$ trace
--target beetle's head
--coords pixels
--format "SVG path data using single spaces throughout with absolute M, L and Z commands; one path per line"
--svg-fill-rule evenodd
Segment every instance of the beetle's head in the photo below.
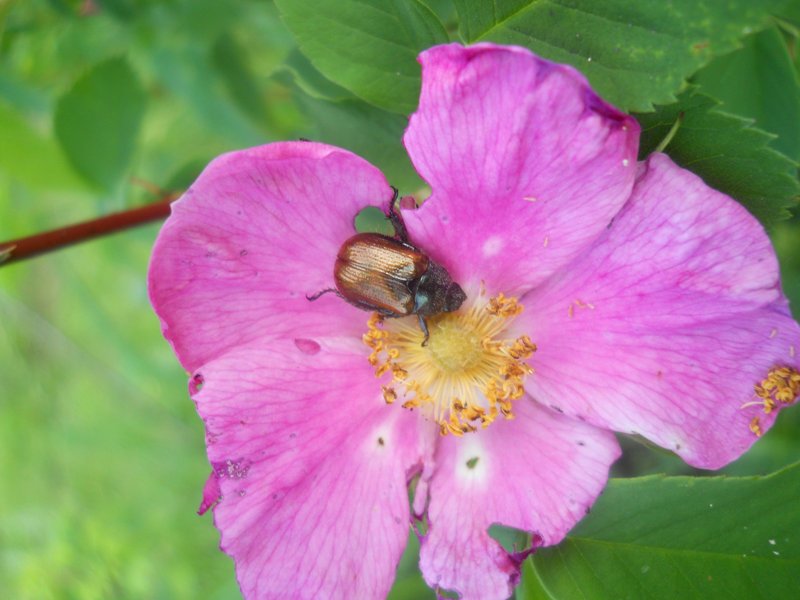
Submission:
M 466 299 L 466 294 L 457 282 L 451 282 L 446 291 L 443 312 L 452 312 L 458 310 Z

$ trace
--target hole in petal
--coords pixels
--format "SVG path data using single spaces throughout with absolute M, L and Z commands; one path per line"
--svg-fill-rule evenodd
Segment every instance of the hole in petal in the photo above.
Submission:
M 394 229 L 391 224 L 387 219 L 385 213 L 379 208 L 375 206 L 367 206 L 360 210 L 355 217 L 354 222 L 355 229 L 360 233 L 368 232 L 373 233 L 377 233 L 390 236 L 394 235 Z
M 189 382 L 189 392 L 191 396 L 202 390 L 204 383 L 204 377 L 200 372 L 196 372 L 192 377 Z
M 470 469 L 474 469 L 479 461 L 479 457 L 473 457 L 466 461 L 466 467 Z
M 492 524 L 488 530 L 489 536 L 499 543 L 506 551 L 512 554 L 522 551 L 529 546 L 528 534 L 526 532 L 513 528 L 496 524 Z
M 305 354 L 309 355 L 313 355 L 317 354 L 320 350 L 320 345 L 316 341 L 309 339 L 301 338 L 297 338 L 293 341 L 298 349 Z

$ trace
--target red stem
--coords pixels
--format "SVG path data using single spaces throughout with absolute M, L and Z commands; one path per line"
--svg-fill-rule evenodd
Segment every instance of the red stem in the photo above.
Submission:
M 116 213 L 81 223 L 5 242 L 0 242 L 0 266 L 27 259 L 71 245 L 154 221 L 161 220 L 170 215 L 170 203 L 178 196 L 171 194 L 158 201 L 148 205 Z

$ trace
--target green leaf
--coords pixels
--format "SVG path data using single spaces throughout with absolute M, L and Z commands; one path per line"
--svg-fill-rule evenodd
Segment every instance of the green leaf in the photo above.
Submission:
M 337 0 L 276 0 L 285 22 L 297 39 L 301 49 L 323 75 L 368 102 L 386 110 L 407 114 L 415 109 L 419 97 L 420 70 L 415 58 L 422 49 L 448 41 L 448 36 L 435 14 L 418 0 L 364 0 L 357 2 Z
M 683 115 L 682 122 L 666 151 L 677 164 L 698 174 L 709 185 L 735 198 L 767 227 L 789 216 L 786 209 L 792 205 L 800 190 L 796 176 L 797 164 L 768 146 L 773 136 L 752 126 L 749 120 L 719 111 L 716 100 L 690 90 L 681 95 L 678 103 L 658 108 L 658 112 L 636 115 L 642 126 L 640 157 L 644 157 L 655 149 L 679 117 Z
M 263 94 L 248 62 L 247 57 L 242 47 L 230 33 L 226 33 L 219 36 L 212 48 L 211 60 L 219 75 L 226 86 L 231 97 L 239 107 L 258 123 L 265 122 L 266 116 Z
M 37 190 L 56 190 L 61 192 L 77 189 L 85 189 L 85 185 L 68 164 L 60 149 L 54 140 L 41 134 L 28 124 L 23 115 L 0 102 L 0 166 L 0 172 Z
M 794 68 L 785 43 L 776 26 L 744 39 L 743 48 L 713 61 L 693 77 L 693 81 L 700 86 L 702 92 L 720 101 L 724 111 L 755 120 L 758 127 L 777 136 L 771 143 L 773 147 L 795 160 L 800 159 L 800 90 Z
M 521 597 L 564 599 L 583 598 L 712 599 L 751 598 L 787 598 L 800 588 L 800 513 L 796 505 L 800 493 L 800 463 L 765 477 L 712 477 L 706 478 L 654 476 L 612 481 L 587 518 L 559 546 L 538 551 L 526 565 Z
M 408 121 L 402 116 L 384 111 L 357 99 L 331 102 L 298 93 L 298 103 L 316 125 L 308 134 L 309 138 L 345 148 L 365 158 L 378 167 L 386 176 L 389 182 L 397 187 L 404 193 L 413 192 L 420 188 L 423 184 L 414 170 L 402 144 L 402 135 Z
M 287 72 L 291 75 L 295 82 L 305 93 L 314 98 L 332 101 L 338 101 L 356 98 L 353 94 L 346 89 L 325 78 L 296 47 L 289 54 L 279 69 Z
M 78 172 L 91 182 L 105 189 L 111 189 L 126 171 L 133 152 L 136 138 L 144 112 L 146 97 L 138 78 L 124 58 L 115 58 L 99 64 L 78 80 L 70 91 L 61 97 L 57 104 L 55 116 L 55 133 L 67 156 Z
M 766 26 L 770 12 L 783 4 L 782 0 L 675 0 L 668 2 L 632 2 L 628 0 L 497 0 L 491 2 L 476 2 L 472 0 L 454 0 L 461 17 L 461 33 L 468 42 L 487 41 L 525 46 L 546 58 L 575 66 L 587 76 L 595 89 L 607 100 L 627 111 L 649 111 L 654 104 L 668 104 L 684 84 L 685 79 L 711 59 L 734 49 L 741 36 Z

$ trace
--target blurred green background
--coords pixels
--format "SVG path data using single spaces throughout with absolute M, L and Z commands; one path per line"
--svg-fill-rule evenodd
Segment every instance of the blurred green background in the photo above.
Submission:
M 232 562 L 218 550 L 218 535 L 209 518 L 194 514 L 208 473 L 201 423 L 186 392 L 186 378 L 164 340 L 147 301 L 145 281 L 149 253 L 159 225 L 153 225 L 0 269 L 0 591 L 6 598 L 237 598 Z M 420 188 L 399 143 L 406 118 L 368 105 L 319 75 L 300 53 L 272 3 L 255 0 L 94 0 L 0 0 L 0 242 L 157 199 L 132 177 L 168 190 L 183 188 L 209 159 L 222 152 L 275 140 L 303 137 L 340 144 L 373 160 L 405 194 Z M 800 410 L 785 413 L 777 426 L 728 472 L 749 475 L 770 472 L 800 457 Z M 785 289 L 800 315 L 800 219 L 796 216 L 773 227 L 772 235 L 782 262 Z M 662 452 L 625 439 L 626 455 L 614 469 L 618 477 L 654 472 L 688 473 L 683 463 Z M 420 598 L 425 588 L 416 572 L 413 542 L 402 563 L 393 598 Z M 455 14 L 447 1 L 430 4 L 450 30 Z M 98 105 L 87 105 L 91 90 L 114 83 Z M 99 122 L 107 135 L 93 131 Z

